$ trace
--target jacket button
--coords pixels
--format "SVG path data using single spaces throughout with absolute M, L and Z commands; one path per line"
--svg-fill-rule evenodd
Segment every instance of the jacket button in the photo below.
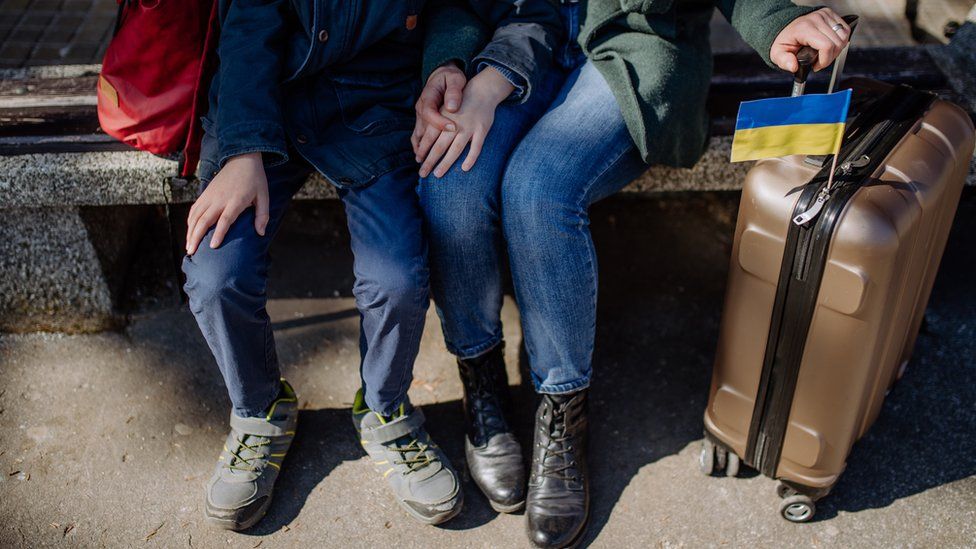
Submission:
M 303 134 L 301 134 L 296 137 L 296 141 L 300 144 L 306 144 L 308 141 L 308 137 Z
M 329 34 L 327 30 L 322 30 L 317 34 L 318 41 L 323 43 L 328 41 L 329 37 Z

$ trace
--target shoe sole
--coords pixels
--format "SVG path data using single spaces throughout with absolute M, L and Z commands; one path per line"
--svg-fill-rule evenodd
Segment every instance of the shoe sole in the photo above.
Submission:
M 410 516 L 425 524 L 432 525 L 437 525 L 445 523 L 460 514 L 463 508 L 464 499 L 463 492 L 459 492 L 461 495 L 456 505 L 450 510 L 432 517 L 425 516 L 420 514 L 412 508 L 404 501 L 398 499 L 397 502 Z
M 492 509 L 499 513 L 509 514 L 518 512 L 524 509 L 525 505 L 525 500 L 523 500 L 514 504 L 506 505 L 498 503 L 488 498 L 488 501 Z
M 218 510 L 210 506 L 209 501 L 206 506 L 205 513 L 206 522 L 212 525 L 226 530 L 237 531 L 245 530 L 253 526 L 265 516 L 273 498 L 273 492 L 269 496 L 255 514 L 255 515 L 245 522 L 239 522 L 235 519 L 222 517 L 214 513 Z

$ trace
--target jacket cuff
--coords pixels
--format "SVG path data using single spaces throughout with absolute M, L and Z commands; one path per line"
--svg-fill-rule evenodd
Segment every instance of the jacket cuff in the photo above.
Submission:
M 479 73 L 488 67 L 493 67 L 515 88 L 506 100 L 519 103 L 523 101 L 526 95 L 528 88 L 528 81 L 524 76 L 514 71 L 503 64 L 491 59 L 477 59 L 476 73 Z
M 255 152 L 263 152 L 263 160 L 265 167 L 271 167 L 286 163 L 289 159 L 286 145 L 287 141 L 285 133 L 280 124 L 265 122 L 242 122 L 218 129 L 218 168 L 222 168 L 227 161 L 232 157 Z
M 425 40 L 422 65 L 422 82 L 426 83 L 433 71 L 447 63 L 456 63 L 467 74 L 470 67 L 470 61 L 488 39 L 488 34 L 482 22 L 468 11 L 452 6 L 435 15 L 435 19 L 429 24 Z
M 528 100 L 534 87 L 532 79 L 532 75 L 537 75 L 538 71 L 514 58 L 503 54 L 505 48 L 494 48 L 492 43 L 472 61 L 479 72 L 487 65 L 493 66 L 501 72 L 517 90 L 506 100 L 518 103 L 523 103 Z
M 822 8 L 823 6 L 810 7 L 806 6 L 798 6 L 790 4 L 790 5 L 765 16 L 762 21 L 762 27 L 773 30 L 760 33 L 754 37 L 744 37 L 760 55 L 765 63 L 772 68 L 778 68 L 770 57 L 771 50 L 776 38 L 785 27 L 797 18 Z

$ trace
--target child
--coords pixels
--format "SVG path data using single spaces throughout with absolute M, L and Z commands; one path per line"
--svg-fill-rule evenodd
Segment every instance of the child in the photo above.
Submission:
M 219 6 L 222 29 L 218 47 L 219 67 L 213 82 L 199 174 L 203 190 L 189 213 L 184 271 L 190 307 L 224 377 L 233 407 L 229 434 L 207 487 L 206 514 L 211 523 L 234 530 L 246 529 L 261 519 L 270 505 L 274 485 L 296 430 L 299 403 L 292 387 L 281 378 L 270 321 L 265 308 L 270 245 L 287 205 L 311 172 L 318 171 L 336 186 L 347 213 L 356 279 L 353 291 L 361 317 L 361 389 L 356 396 L 353 419 L 366 449 L 400 504 L 421 521 L 440 524 L 461 510 L 462 494 L 456 472 L 423 428 L 423 416 L 406 398 L 428 306 L 426 250 L 409 139 L 422 59 L 423 37 L 418 22 L 423 1 L 379 0 L 361 4 L 336 0 L 222 0 Z M 434 14 L 440 25 L 478 24 L 470 14 L 447 7 Z M 474 52 L 480 38 L 474 32 L 466 50 L 456 38 L 449 47 L 427 44 L 431 51 L 461 51 L 461 61 Z

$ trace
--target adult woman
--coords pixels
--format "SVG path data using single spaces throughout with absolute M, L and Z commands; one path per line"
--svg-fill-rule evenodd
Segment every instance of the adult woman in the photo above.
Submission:
M 458 357 L 469 405 L 469 433 L 488 430 L 496 436 L 510 429 L 499 404 L 504 398 L 500 311 L 502 251 L 507 248 L 533 381 L 540 396 L 527 497 L 528 533 L 533 542 L 542 547 L 562 547 L 579 542 L 590 510 L 586 444 L 586 390 L 590 382 L 596 317 L 597 265 L 588 225 L 587 207 L 621 188 L 653 163 L 692 166 L 705 148 L 707 121 L 705 105 L 711 67 L 707 25 L 716 6 L 766 61 L 788 71 L 796 69 L 795 51 L 807 44 L 819 50 L 818 69 L 828 65 L 847 42 L 850 30 L 832 10 L 796 7 L 787 0 L 692 2 L 665 0 L 592 0 L 585 4 L 563 1 L 562 14 L 570 41 L 558 55 L 562 70 L 550 101 L 501 106 L 489 113 L 480 100 L 469 106 L 466 94 L 457 113 L 432 113 L 430 104 L 418 104 L 420 118 L 413 138 L 423 177 L 419 189 L 430 241 L 431 284 L 449 350 Z M 490 453 L 519 452 L 509 444 L 492 449 L 490 440 L 481 442 Z M 469 139 L 472 150 L 460 166 L 454 165 Z M 444 131 L 443 115 L 453 122 L 458 131 Z

